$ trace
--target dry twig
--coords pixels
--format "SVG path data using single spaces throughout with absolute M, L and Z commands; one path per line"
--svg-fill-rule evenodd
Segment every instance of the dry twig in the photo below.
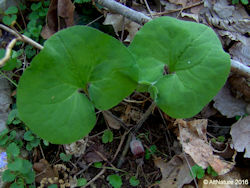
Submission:
M 0 24 L 0 29 L 2 29 L 10 33 L 18 38 L 18 40 L 25 42 L 40 50 L 44 49 L 42 48 L 44 47 L 35 41 L 24 35 L 21 35 L 21 34 L 6 26 L 2 24 Z
M 0 60 L 0 68 L 3 67 L 10 58 L 11 57 L 11 53 L 12 49 L 16 43 L 18 39 L 17 38 L 13 38 L 15 39 L 12 39 L 10 43 L 8 45 L 6 49 L 5 56 L 1 59 Z

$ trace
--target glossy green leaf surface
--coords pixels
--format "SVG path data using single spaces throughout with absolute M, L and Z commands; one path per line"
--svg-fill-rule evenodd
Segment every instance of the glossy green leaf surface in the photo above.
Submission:
M 33 60 L 30 67 L 23 74 L 19 82 L 17 94 L 17 104 L 20 117 L 33 132 L 49 142 L 59 144 L 70 143 L 79 139 L 88 134 L 94 126 L 96 121 L 95 112 L 95 107 L 101 110 L 106 110 L 116 105 L 136 88 L 137 82 L 137 67 L 134 58 L 126 48 L 117 40 L 99 31 L 89 27 L 81 26 L 75 26 L 58 32 L 45 42 L 44 48 Z
M 129 48 L 134 55 L 138 63 L 139 69 L 139 82 L 144 90 L 150 92 L 159 107 L 166 113 L 172 117 L 177 118 L 186 118 L 191 117 L 198 113 L 218 92 L 225 82 L 230 70 L 230 56 L 223 51 L 220 41 L 212 29 L 202 24 L 178 20 L 170 17 L 161 17 L 153 20 L 144 25 L 140 31 L 136 35 Z

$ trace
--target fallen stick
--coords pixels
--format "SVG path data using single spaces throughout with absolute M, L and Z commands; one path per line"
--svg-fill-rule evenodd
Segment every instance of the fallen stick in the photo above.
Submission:
M 35 41 L 31 39 L 24 35 L 21 35 L 21 34 L 6 26 L 2 24 L 0 24 L 0 29 L 2 29 L 10 33 L 18 38 L 18 40 L 25 42 L 40 50 L 44 49 L 42 48 L 44 47 Z

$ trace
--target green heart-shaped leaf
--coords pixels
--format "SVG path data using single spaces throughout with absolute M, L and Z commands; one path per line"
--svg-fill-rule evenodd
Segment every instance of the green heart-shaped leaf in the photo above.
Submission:
M 141 85 L 140 89 L 150 92 L 159 107 L 167 114 L 175 118 L 186 118 L 191 117 L 199 112 L 216 94 L 225 82 L 230 70 L 230 56 L 223 51 L 220 41 L 212 29 L 202 24 L 178 20 L 170 17 L 161 17 L 151 21 L 143 26 L 143 27 L 136 35 L 129 48 L 134 55 L 139 65 L 139 82 Z
M 3 13 L 8 14 L 14 14 L 18 13 L 18 8 L 15 6 L 11 6 Z
M 5 16 L 4 16 L 2 20 L 4 24 L 9 25 L 11 25 L 17 18 L 17 16 L 15 15 L 7 15 Z
M 137 69 L 134 58 L 126 48 L 117 40 L 99 31 L 89 27 L 79 26 L 75 26 L 70 28 L 60 31 L 47 40 L 43 49 L 33 60 L 30 67 L 23 74 L 19 82 L 17 96 L 17 104 L 20 117 L 32 131 L 49 142 L 58 144 L 69 143 L 77 140 L 88 134 L 95 124 L 96 120 L 94 106 L 99 109 L 105 110 L 117 105 L 120 101 L 134 90 L 137 84 Z

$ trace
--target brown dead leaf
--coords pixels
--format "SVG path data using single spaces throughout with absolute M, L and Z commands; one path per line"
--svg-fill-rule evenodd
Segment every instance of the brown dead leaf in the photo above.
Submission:
M 51 0 L 46 20 L 46 24 L 43 29 L 41 35 L 44 39 L 48 39 L 49 37 L 55 33 L 60 30 L 71 26 L 74 25 L 74 11 L 75 7 L 71 0 Z
M 190 182 L 194 179 L 188 174 L 190 174 L 190 170 L 184 156 L 183 152 L 182 154 L 174 156 L 169 162 L 165 162 L 160 158 L 155 159 L 154 162 L 157 167 L 160 168 L 162 176 L 162 180 L 160 182 L 160 188 L 164 188 L 168 187 L 173 188 L 181 187 L 185 184 L 191 183 Z M 187 154 L 188 163 L 189 161 L 190 166 L 193 166 L 194 164 L 193 160 Z
M 98 145 L 100 144 L 96 143 L 92 145 L 91 145 L 86 152 L 87 153 L 83 156 L 85 161 L 88 163 L 95 162 L 99 162 L 104 160 L 103 158 L 105 158 L 106 158 L 105 155 L 105 154 L 104 150 L 103 145 Z M 102 158 L 101 156 L 102 156 L 104 157 Z M 99 152 L 96 152 L 97 151 Z
M 182 142 L 182 146 L 184 151 L 191 156 L 195 163 L 202 167 L 202 168 L 206 169 L 209 165 L 213 167 L 216 172 L 220 175 L 224 174 L 231 170 L 233 166 L 234 165 L 230 163 L 219 158 L 219 156 L 213 154 L 213 149 L 209 144 L 206 139 L 204 141 L 204 134 L 203 136 L 204 131 L 201 127 L 205 128 L 204 127 L 204 125 L 199 125 L 200 122 L 204 123 L 204 121 L 199 120 L 195 120 L 188 122 L 185 121 L 181 119 L 179 119 L 174 123 L 179 125 L 180 131 L 180 135 L 178 139 Z M 198 126 L 197 130 L 194 130 L 194 127 L 197 126 L 198 124 Z M 198 133 L 198 132 L 200 132 L 200 137 Z
M 103 111 L 102 113 L 109 127 L 110 127 L 117 130 L 120 129 L 121 126 L 119 121 L 114 118 L 107 112 Z
M 229 50 L 230 56 L 231 54 L 232 59 L 236 60 L 242 63 L 247 66 L 250 66 L 250 38 L 248 37 L 243 36 L 239 39 L 241 39 L 241 42 L 235 43 Z M 250 26 L 250 23 L 249 24 Z
M 129 32 L 127 33 L 129 33 L 127 37 L 124 41 L 127 42 L 131 42 L 136 33 L 140 28 L 141 26 L 138 24 L 129 20 L 130 19 L 125 18 L 121 15 L 119 14 L 107 13 L 105 20 L 103 23 L 105 25 L 112 25 L 117 36 L 119 36 L 118 32 L 123 30 L 123 28 Z
M 59 171 L 57 171 L 51 167 L 47 160 L 43 159 L 42 158 L 39 162 L 35 163 L 34 162 L 33 168 L 35 171 L 37 175 L 35 179 L 36 182 L 39 183 L 40 183 L 43 178 L 48 178 L 59 177 L 58 172 Z
M 243 100 L 241 99 L 237 99 L 234 97 L 232 95 L 229 88 L 229 84 L 227 83 L 219 92 L 213 99 L 214 101 L 214 108 L 215 108 L 223 115 L 229 118 L 231 118 L 237 116 L 243 116 L 246 112 L 247 103 Z
M 237 75 L 232 75 L 228 80 L 229 85 L 230 83 L 230 88 L 232 92 L 237 99 L 239 98 L 243 98 L 246 102 L 250 102 L 250 80 L 249 80 L 244 77 Z M 250 51 L 249 52 L 250 54 Z M 249 61 L 250 63 L 250 60 Z
M 190 18 L 192 20 L 190 21 L 195 21 L 199 23 L 199 16 L 197 14 L 193 14 L 189 13 L 181 12 L 181 16 L 184 17 Z
M 205 2 L 204 0 L 204 6 L 205 8 L 203 12 L 202 10 L 202 16 L 201 16 L 203 23 L 207 23 L 208 21 L 208 25 L 212 25 L 219 29 L 230 32 L 235 33 L 245 34 L 249 33 L 250 29 L 250 23 L 249 16 L 243 6 L 239 4 L 240 5 L 234 6 L 236 5 L 232 5 L 230 1 L 224 0 L 210 1 L 206 0 Z
M 187 3 L 188 0 L 169 0 L 170 3 L 173 3 L 178 5 L 182 5 L 182 7 L 185 7 Z
M 235 150 L 239 152 L 244 152 L 245 150 L 245 154 L 244 157 L 246 158 L 250 158 L 250 116 L 248 116 L 244 118 L 235 123 L 231 128 L 230 135 L 231 133 L 233 145 L 232 146 Z
M 73 156 L 78 157 L 85 153 L 86 148 L 88 140 L 88 137 L 83 138 L 85 139 L 81 139 L 73 143 L 69 144 L 65 144 L 64 146 L 66 154 L 75 155 Z

